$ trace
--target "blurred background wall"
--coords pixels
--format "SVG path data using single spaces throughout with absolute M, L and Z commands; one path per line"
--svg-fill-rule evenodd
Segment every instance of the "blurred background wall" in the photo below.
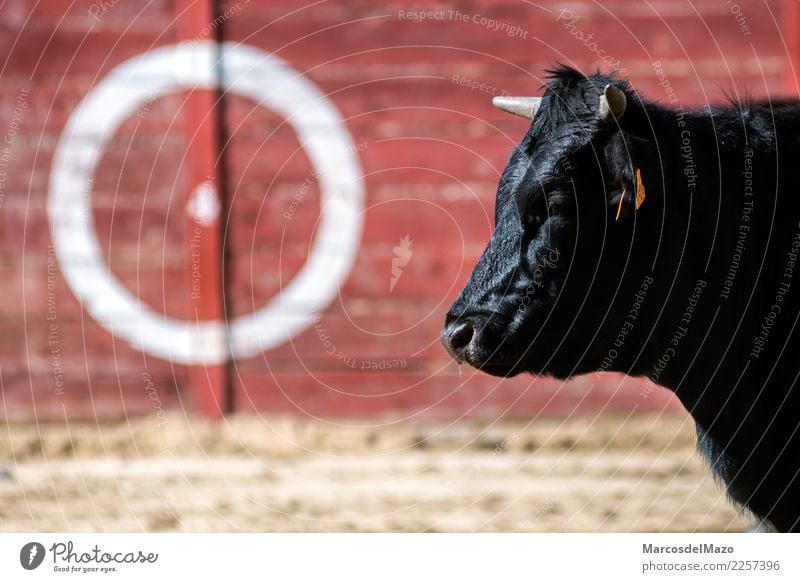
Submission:
M 608 375 L 579 378 L 566 383 L 528 378 L 501 381 L 452 364 L 437 340 L 442 320 L 491 234 L 495 187 L 509 151 L 526 129 L 524 122 L 491 108 L 493 94 L 539 94 L 545 69 L 560 61 L 586 71 L 616 69 L 649 99 L 686 107 L 722 102 L 725 94 L 774 98 L 798 93 L 789 58 L 795 50 L 796 2 L 685 0 L 392 2 L 329 0 L 307 5 L 285 0 L 192 1 L 8 0 L 0 7 L 0 286 L 0 376 L 4 417 L 116 417 L 178 407 L 214 414 L 233 410 L 334 417 L 412 416 L 433 417 L 564 414 L 576 411 L 678 409 L 669 396 L 638 381 Z M 324 96 L 324 106 L 337 111 L 363 179 L 364 198 L 354 222 L 337 225 L 337 231 L 356 235 L 343 282 L 322 305 L 283 305 L 286 321 L 298 315 L 306 323 L 262 351 L 226 362 L 181 362 L 150 351 L 111 329 L 125 328 L 143 336 L 154 332 L 112 309 L 104 326 L 64 277 L 65 261 L 85 259 L 55 245 L 48 213 L 59 141 L 81 101 L 117 68 L 161 47 L 216 40 L 254 49 L 265 59 L 275 57 Z M 199 100 L 182 90 L 159 95 L 154 89 L 104 140 L 84 199 L 104 267 L 118 284 L 155 314 L 192 325 L 224 312 L 228 321 L 273 304 L 304 267 L 324 214 L 319 171 L 292 123 L 278 112 L 234 91 Z M 208 215 L 221 243 L 193 260 L 194 223 Z M 198 195 L 198 171 L 212 166 L 215 195 Z M 117 98 L 158 81 L 161 70 L 118 88 Z M 275 83 L 263 70 L 243 71 L 250 87 Z M 199 310 L 192 292 L 199 279 L 212 296 Z M 174 69 L 178 78 L 206 65 L 190 60 Z M 215 74 L 232 75 L 224 52 Z M 93 111 L 100 127 L 107 113 L 100 107 Z M 61 146 L 73 152 L 85 146 L 75 142 Z

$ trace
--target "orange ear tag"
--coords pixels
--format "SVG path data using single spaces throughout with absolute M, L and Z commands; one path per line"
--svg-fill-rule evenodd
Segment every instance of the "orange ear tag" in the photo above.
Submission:
M 645 190 L 641 176 L 640 168 L 636 168 L 636 190 L 635 207 L 637 211 L 644 201 L 646 195 Z
M 624 199 L 626 192 L 624 188 L 620 196 L 620 199 L 617 212 L 616 215 L 615 220 L 616 222 L 619 218 Z
M 641 172 L 639 168 L 637 168 L 635 173 L 636 179 L 636 188 L 635 207 L 637 211 L 645 200 L 646 193 L 641 176 Z M 626 191 L 624 188 L 621 194 L 615 220 L 616 222 L 620 216 L 623 203 L 625 198 Z

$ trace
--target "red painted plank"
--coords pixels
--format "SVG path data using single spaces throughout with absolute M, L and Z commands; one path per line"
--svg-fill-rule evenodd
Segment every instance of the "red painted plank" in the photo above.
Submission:
M 525 378 L 506 380 L 477 375 L 462 382 L 457 375 L 384 374 L 379 372 L 324 373 L 314 376 L 307 373 L 286 373 L 276 377 L 267 376 L 269 369 L 253 372 L 234 372 L 235 388 L 240 410 L 263 410 L 305 416 L 388 416 L 398 418 L 440 418 L 516 416 L 561 415 L 589 411 L 645 411 L 680 410 L 680 404 L 666 390 L 658 389 L 650 393 L 643 392 L 641 383 L 630 380 L 622 381 L 618 378 L 580 378 L 565 384 L 558 382 Z

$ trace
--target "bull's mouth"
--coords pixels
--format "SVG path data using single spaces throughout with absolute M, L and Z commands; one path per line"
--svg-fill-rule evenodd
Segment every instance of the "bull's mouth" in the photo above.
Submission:
M 469 355 L 463 355 L 459 357 L 453 359 L 460 364 L 466 364 L 475 369 L 486 374 L 497 377 L 509 378 L 525 372 L 519 361 L 507 361 L 495 359 L 482 360 L 470 357 Z
M 481 372 L 498 377 L 509 378 L 517 375 L 523 372 L 518 363 L 495 362 L 491 361 L 478 364 L 467 362 L 471 366 Z

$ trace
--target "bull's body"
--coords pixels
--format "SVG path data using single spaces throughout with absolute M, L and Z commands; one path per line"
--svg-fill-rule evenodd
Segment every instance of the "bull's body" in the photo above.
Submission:
M 498 226 L 489 248 L 450 313 L 443 337 L 454 357 L 501 376 L 529 371 L 564 378 L 601 369 L 646 378 L 673 391 L 698 423 L 698 445 L 734 500 L 782 531 L 800 530 L 800 215 L 800 105 L 753 104 L 686 113 L 649 103 L 628 92 L 628 109 L 619 119 L 590 117 L 592 102 L 613 79 L 600 76 L 580 79 L 574 71 L 557 70 L 540 109 L 520 148 L 530 147 L 522 159 L 512 156 L 498 192 Z M 528 228 L 518 199 L 541 196 L 549 206 L 547 219 Z M 540 187 L 565 159 L 572 188 L 561 185 Z M 638 210 L 632 202 L 633 171 L 640 170 L 647 196 Z M 545 255 L 545 249 L 558 249 L 559 266 L 532 276 Z M 551 146 L 542 137 L 556 133 L 557 152 L 540 151 Z M 525 288 L 540 294 L 525 304 Z
M 675 115 L 667 116 L 655 130 L 659 148 L 674 167 L 665 167 L 664 209 L 640 210 L 641 228 L 633 240 L 630 264 L 637 267 L 622 278 L 629 291 L 620 295 L 624 300 L 648 272 L 654 280 L 645 299 L 635 333 L 615 369 L 637 376 L 645 376 L 674 391 L 698 424 L 698 444 L 715 472 L 726 484 L 732 498 L 783 531 L 800 528 L 800 325 L 800 107 L 772 110 L 767 106 L 755 106 L 744 119 L 737 109 L 686 116 L 686 128 L 678 130 Z

